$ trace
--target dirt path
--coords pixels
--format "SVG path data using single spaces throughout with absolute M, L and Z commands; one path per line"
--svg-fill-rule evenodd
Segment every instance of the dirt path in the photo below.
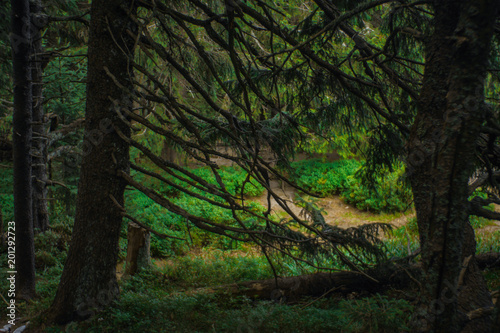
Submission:
M 414 213 L 411 212 L 395 214 L 379 214 L 362 211 L 354 207 L 343 202 L 337 194 L 336 196 L 321 198 L 316 198 L 317 204 L 323 211 L 324 218 L 328 224 L 346 228 L 347 227 L 356 226 L 368 223 L 374 223 L 378 222 L 391 223 L 395 227 L 399 227 L 405 224 L 409 218 L 413 217 Z M 302 209 L 293 203 L 297 191 L 292 187 L 286 184 L 282 186 L 278 180 L 271 180 L 270 185 L 271 189 L 277 194 L 286 199 L 288 205 L 293 212 L 298 215 L 301 213 Z M 271 208 L 273 213 L 280 217 L 285 217 L 286 213 L 284 211 L 274 199 L 271 199 Z M 267 193 L 257 197 L 249 198 L 249 200 L 255 201 L 267 208 Z

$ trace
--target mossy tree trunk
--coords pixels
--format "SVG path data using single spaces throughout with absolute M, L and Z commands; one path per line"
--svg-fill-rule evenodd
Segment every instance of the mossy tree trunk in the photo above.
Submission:
M 434 33 L 427 46 L 425 71 L 418 112 L 410 137 L 408 166 L 413 192 L 422 249 L 424 277 L 423 313 L 419 319 L 419 329 L 436 332 L 459 332 L 466 326 L 465 331 L 488 332 L 492 322 L 486 316 L 469 323 L 463 314 L 476 308 L 491 306 L 491 299 L 472 256 L 465 276 L 459 281 L 462 265 L 467 257 L 475 255 L 475 245 L 473 231 L 468 222 L 468 180 L 474 171 L 475 147 L 483 123 L 487 116 L 484 105 L 483 91 L 492 32 L 499 5 L 498 1 L 447 0 L 434 2 Z
M 49 321 L 62 323 L 75 320 L 82 320 L 92 315 L 94 310 L 105 306 L 117 298 L 119 292 L 116 276 L 116 267 L 118 255 L 118 243 L 122 220 L 121 209 L 114 202 L 123 205 L 126 182 L 116 174 L 119 170 L 129 172 L 129 145 L 119 137 L 118 130 L 126 136 L 130 136 L 130 128 L 119 118 L 120 109 L 131 108 L 132 103 L 125 89 L 133 89 L 129 60 L 133 57 L 134 41 L 129 37 L 127 30 L 135 31 L 135 25 L 130 17 L 135 14 L 135 6 L 133 1 L 109 0 L 94 0 L 92 3 L 88 55 L 87 102 L 82 164 L 78 190 L 75 222 L 72 239 L 67 259 L 55 299 L 47 315 Z

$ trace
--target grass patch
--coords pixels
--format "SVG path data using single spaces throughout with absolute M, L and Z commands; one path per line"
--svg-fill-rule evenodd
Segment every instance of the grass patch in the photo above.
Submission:
M 158 283 L 162 272 L 144 272 L 122 283 L 122 297 L 113 306 L 98 314 L 88 321 L 80 323 L 72 323 L 64 328 L 64 332 L 221 332 L 403 332 L 408 331 L 407 323 L 413 307 L 406 301 L 390 299 L 382 295 L 376 295 L 372 297 L 358 300 L 323 299 L 306 306 L 304 304 L 288 305 L 264 301 L 256 301 L 243 297 L 235 297 L 225 294 L 203 294 L 189 295 L 189 293 L 168 291 Z M 52 328 L 46 332 L 63 332 L 63 328 Z

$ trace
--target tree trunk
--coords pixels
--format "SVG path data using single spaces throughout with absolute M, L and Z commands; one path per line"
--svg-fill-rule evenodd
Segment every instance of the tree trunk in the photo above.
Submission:
M 117 297 L 119 293 L 116 276 L 116 267 L 118 255 L 118 243 L 122 219 L 120 208 L 115 205 L 113 200 L 123 206 L 123 196 L 126 183 L 117 174 L 118 170 L 129 171 L 129 145 L 119 137 L 117 130 L 130 137 L 130 129 L 119 117 L 120 108 L 131 108 L 131 103 L 126 92 L 115 84 L 114 79 L 128 89 L 133 89 L 129 61 L 133 56 L 134 41 L 128 37 L 127 29 L 134 30 L 135 26 L 128 15 L 134 15 L 135 7 L 132 0 L 127 1 L 113 0 L 94 0 L 92 3 L 88 55 L 87 102 L 83 156 L 77 200 L 75 223 L 69 252 L 55 299 L 48 313 L 48 320 L 60 323 L 87 318 L 93 314 L 93 310 L 107 305 Z
M 48 188 L 47 187 L 47 131 L 44 117 L 43 104 L 43 75 L 41 54 L 43 53 L 42 42 L 42 37 L 40 31 L 43 23 L 39 18 L 42 11 L 41 0 L 31 0 L 32 25 L 32 52 L 31 63 L 32 67 L 31 71 L 33 84 L 32 88 L 33 94 L 33 149 L 32 154 L 33 158 L 32 162 L 33 184 L 33 222 L 34 230 L 41 232 L 46 231 L 49 225 L 49 219 L 47 201 Z
M 151 266 L 150 247 L 150 238 L 151 236 L 149 231 L 140 227 L 140 226 L 136 224 L 131 222 L 128 226 L 128 242 L 127 251 L 126 266 L 125 275 L 135 275 L 137 271 L 147 268 Z
M 469 263 L 469 268 L 461 282 L 459 278 L 463 261 L 475 253 L 474 233 L 468 222 L 468 180 L 474 170 L 475 144 L 485 117 L 483 89 L 490 42 L 499 1 L 434 1 L 434 33 L 427 47 L 425 72 L 418 113 L 410 136 L 408 166 L 413 192 L 422 249 L 423 277 L 423 314 L 418 320 L 418 329 L 436 332 L 460 332 L 466 319 L 464 313 L 477 308 L 492 305 L 484 281 L 478 272 L 473 256 Z M 467 324 L 466 331 L 470 331 L 474 326 L 476 332 L 488 332 L 491 328 L 491 322 L 487 317 Z
M 35 282 L 34 239 L 32 221 L 32 192 L 31 169 L 31 158 L 30 154 L 32 135 L 32 90 L 30 64 L 30 16 L 28 0 L 11 0 L 12 18 L 12 28 L 11 41 L 13 56 L 14 111 L 13 118 L 13 157 L 14 199 L 14 217 L 16 224 L 16 267 L 17 273 L 16 282 L 17 292 L 16 297 L 22 299 L 30 299 L 35 296 Z

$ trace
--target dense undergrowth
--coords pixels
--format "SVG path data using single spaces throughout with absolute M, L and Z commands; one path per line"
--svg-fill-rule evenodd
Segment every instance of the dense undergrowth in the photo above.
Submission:
M 352 159 L 329 162 L 322 162 L 319 160 L 308 160 L 292 163 L 293 177 L 299 186 L 321 196 L 327 196 L 337 194 L 341 196 L 346 203 L 354 205 L 359 209 L 375 212 L 401 212 L 410 208 L 412 198 L 410 189 L 405 186 L 400 179 L 404 171 L 402 168 L 392 172 L 388 172 L 384 178 L 376 178 L 374 183 L 368 184 L 363 180 L 359 171 L 362 166 L 362 162 Z

